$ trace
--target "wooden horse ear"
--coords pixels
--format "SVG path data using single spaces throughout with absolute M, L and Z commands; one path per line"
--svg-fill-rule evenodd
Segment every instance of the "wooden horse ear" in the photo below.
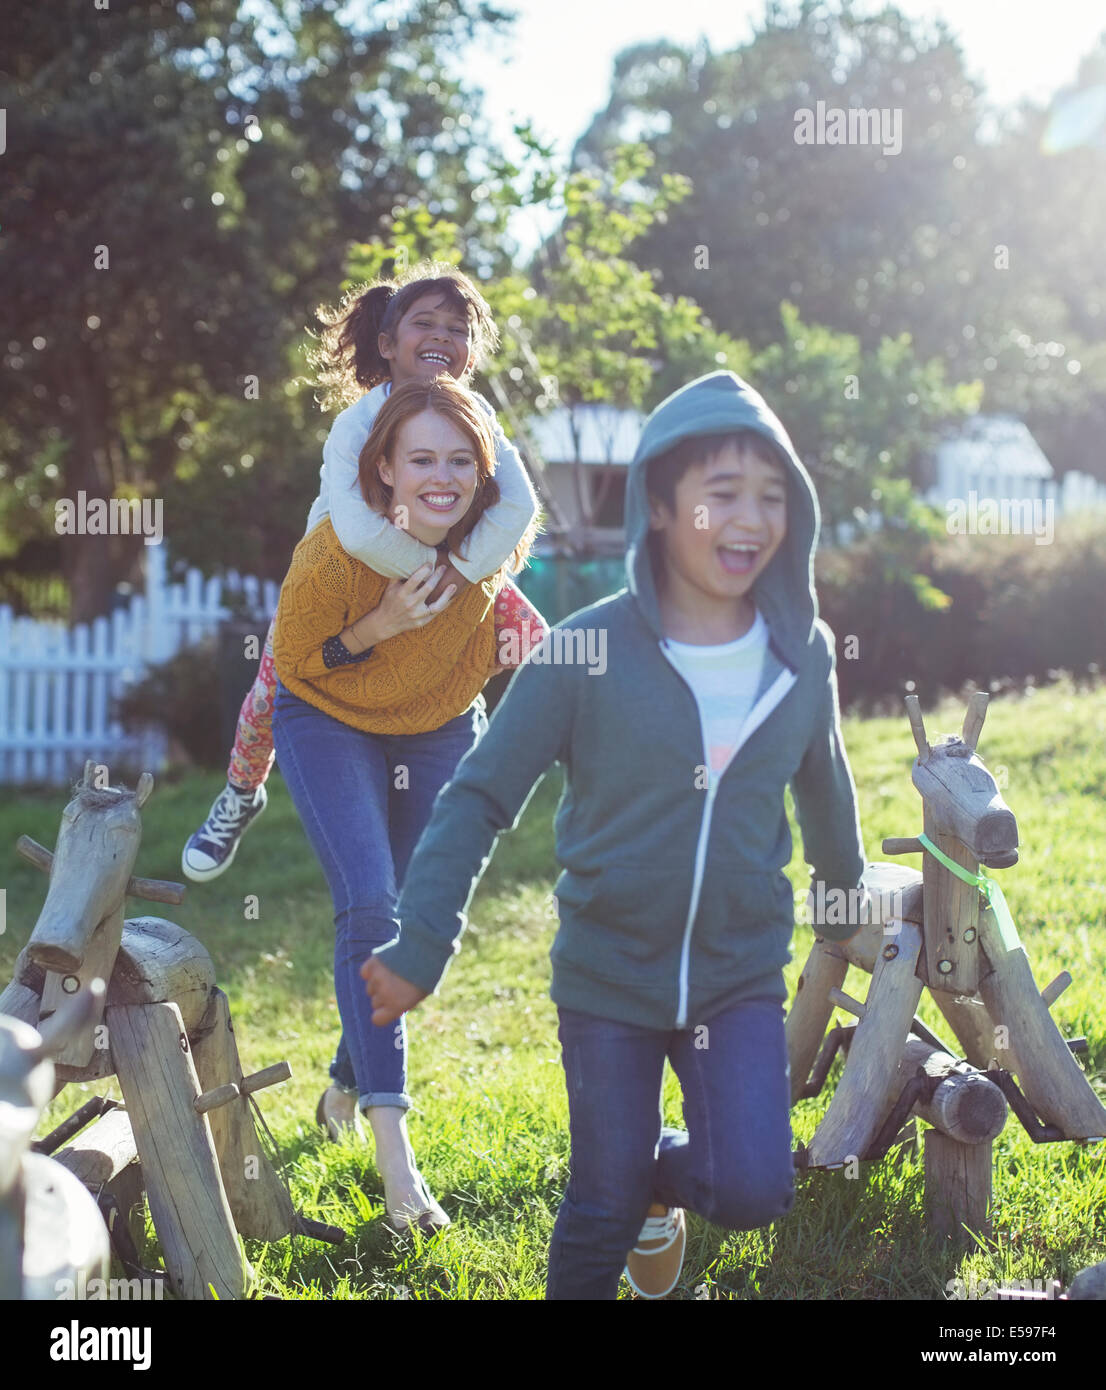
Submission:
M 961 735 L 963 742 L 974 752 L 984 723 L 989 701 L 989 694 L 985 692 L 974 692 L 970 697 Z
M 154 780 L 152 775 L 148 772 L 142 772 L 136 788 L 136 801 L 139 808 L 143 806 L 151 794 L 154 786 Z
M 905 697 L 905 703 L 912 733 L 920 758 L 923 762 L 929 757 L 930 749 L 926 734 L 918 696 L 911 693 Z
M 96 766 L 96 762 L 92 759 L 88 759 L 85 764 L 84 769 L 79 785 L 84 788 L 91 788 L 93 785 L 94 770 Z

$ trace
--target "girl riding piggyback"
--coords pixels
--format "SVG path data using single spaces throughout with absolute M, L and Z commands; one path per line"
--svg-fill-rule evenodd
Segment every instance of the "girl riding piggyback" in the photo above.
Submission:
M 489 306 L 468 278 L 449 265 L 420 263 L 397 281 L 381 281 L 347 294 L 336 308 L 318 311 L 324 327 L 314 359 L 326 409 L 345 404 L 324 444 L 319 493 L 308 515 L 307 532 L 328 516 L 343 550 L 389 580 L 390 603 L 402 604 L 413 625 L 428 623 L 468 587 L 500 571 L 536 521 L 538 502 L 518 454 L 504 435 L 490 405 L 477 395 L 493 431 L 499 500 L 482 514 L 466 541 L 464 559 L 450 552 L 447 544 L 434 549 L 366 503 L 359 485 L 359 457 L 380 409 L 393 388 L 446 373 L 464 384 L 499 342 Z M 182 853 L 182 873 L 200 883 L 220 876 L 233 861 L 241 836 L 266 806 L 265 782 L 273 764 L 272 715 L 276 684 L 270 625 L 257 677 L 241 708 L 225 786 L 202 826 L 190 837 Z M 497 624 L 521 627 L 536 644 L 546 631 L 541 617 L 508 582 L 496 600 Z

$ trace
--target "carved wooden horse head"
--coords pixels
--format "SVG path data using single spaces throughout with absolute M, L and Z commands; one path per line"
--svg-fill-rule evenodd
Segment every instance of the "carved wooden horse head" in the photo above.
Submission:
M 931 746 L 927 739 L 917 696 L 907 696 L 906 706 L 918 754 L 912 769 L 912 781 L 922 798 L 925 843 L 920 839 L 884 840 L 884 853 L 925 852 L 922 866 L 925 933 L 919 972 L 929 987 L 957 994 L 975 994 L 980 978 L 979 915 L 981 902 L 977 880 L 980 864 L 993 869 L 1009 868 L 1017 862 L 1018 830 L 1016 819 L 1004 802 L 994 777 L 975 752 L 990 697 L 983 691 L 971 696 L 960 737 L 950 734 Z M 970 880 L 959 876 L 949 863 L 963 870 Z
M 975 751 L 987 709 L 988 695 L 979 691 L 971 697 L 961 736 L 947 735 L 932 746 L 927 741 L 917 696 L 907 697 L 907 707 L 919 755 L 912 770 L 912 781 L 930 812 L 934 827 L 940 835 L 955 837 L 978 861 L 990 868 L 1009 868 L 1017 862 L 1018 833 L 1016 819 L 1002 798 L 995 780 Z
M 153 777 L 143 772 L 136 791 L 96 785 L 95 764 L 89 762 L 73 797 L 64 810 L 53 859 L 47 896 L 26 949 L 30 960 L 48 970 L 76 974 L 81 968 L 96 930 L 107 917 L 120 913 L 139 847 L 141 832 L 140 810 L 153 790 Z M 110 977 L 110 964 L 103 978 Z
M 96 764 L 90 761 L 63 815 L 54 853 L 50 860 L 50 881 L 46 899 L 27 945 L 26 960 L 46 970 L 39 1019 L 47 1019 L 65 999 L 96 979 L 110 981 L 123 935 L 124 904 L 141 837 L 140 810 L 152 793 L 153 777 L 143 772 L 135 792 L 100 784 Z M 64 1066 L 85 1067 L 91 1060 L 95 1045 L 95 1029 L 101 1018 L 98 1011 L 82 1034 L 73 1038 L 56 1060 Z M 22 839 L 17 848 L 26 853 Z

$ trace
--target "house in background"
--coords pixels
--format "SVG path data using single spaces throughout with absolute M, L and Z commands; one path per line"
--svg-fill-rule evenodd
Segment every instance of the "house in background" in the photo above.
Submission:
M 1078 511 L 1088 506 L 1106 504 L 1106 485 L 1086 474 L 1070 471 L 1058 480 L 1048 459 L 1024 422 L 1007 413 L 973 416 L 938 446 L 933 457 L 932 482 L 923 499 L 943 509 L 950 500 L 967 503 L 972 492 L 980 499 L 1052 499 L 1055 515 Z
M 641 412 L 599 404 L 557 408 L 528 422 L 529 443 L 544 462 L 544 480 L 576 548 L 583 554 L 614 555 L 624 551 L 624 500 L 626 475 L 645 417 Z M 975 415 L 947 436 L 933 452 L 923 499 L 941 510 L 953 501 L 967 505 L 973 491 L 978 499 L 1051 501 L 1055 516 L 1106 505 L 1106 484 L 1088 475 L 1070 471 L 1060 479 L 1026 425 L 1012 415 Z M 823 530 L 824 544 L 847 544 L 860 528 L 842 522 L 832 534 Z M 557 548 L 550 536 L 542 548 Z
M 543 415 L 534 417 L 528 423 L 529 441 L 544 462 L 545 483 L 572 538 L 574 547 L 585 553 L 620 556 L 624 550 L 624 501 L 627 470 L 638 443 L 645 415 L 639 411 L 600 404 L 557 408 Z

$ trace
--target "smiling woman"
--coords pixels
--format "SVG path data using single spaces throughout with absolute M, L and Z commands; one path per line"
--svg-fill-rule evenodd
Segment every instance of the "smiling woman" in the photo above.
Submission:
M 462 544 L 484 511 L 498 500 L 498 487 L 493 477 L 494 447 L 488 422 L 469 395 L 444 376 L 428 383 L 412 382 L 398 389 L 382 411 L 360 454 L 359 477 L 362 494 L 370 507 L 388 515 L 393 524 L 433 547 L 445 545 L 463 556 Z
M 495 603 L 509 567 L 525 558 L 526 539 L 505 567 L 454 596 L 451 587 L 434 603 L 428 600 L 441 571 L 425 566 L 408 578 L 389 581 L 344 550 L 326 518 L 299 542 L 281 592 L 274 633 L 277 686 L 272 731 L 279 765 L 331 888 L 335 915 L 335 990 L 359 1102 L 373 1129 L 390 1224 L 431 1230 L 449 1223 L 418 1172 L 406 1132 L 406 1035 L 403 1027 L 375 1028 L 358 969 L 375 948 L 393 939 L 398 888 L 437 794 L 486 725 L 482 689 L 496 668 Z M 359 457 L 359 483 L 366 503 L 426 545 L 460 554 L 481 514 L 498 499 L 492 429 L 475 399 L 448 374 L 398 385 L 383 404 Z M 402 326 L 393 342 L 398 352 L 423 352 L 449 329 L 434 322 L 408 345 Z

